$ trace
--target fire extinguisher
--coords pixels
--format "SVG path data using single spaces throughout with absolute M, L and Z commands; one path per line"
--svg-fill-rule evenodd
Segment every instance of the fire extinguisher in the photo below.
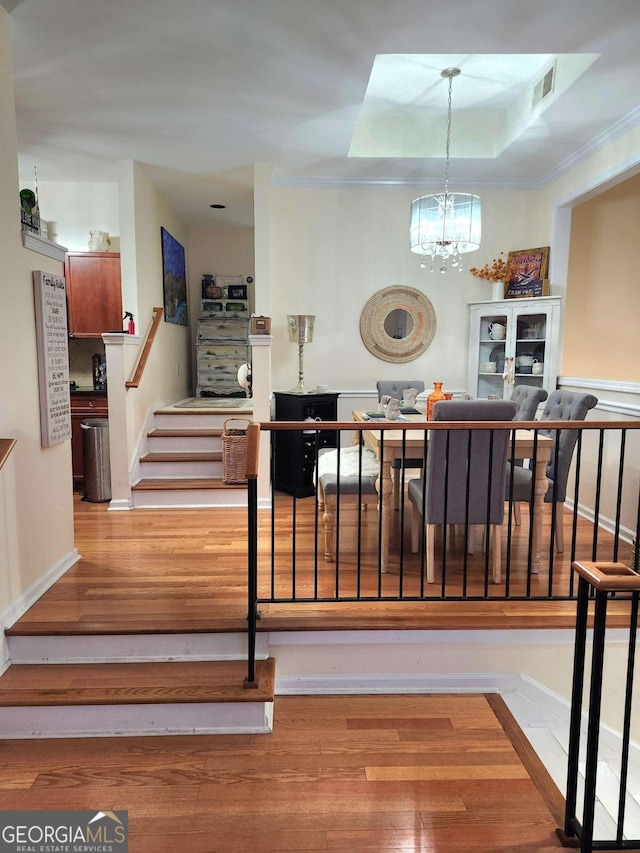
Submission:
M 129 312 L 126 312 L 123 319 L 126 320 L 128 319 L 127 333 L 131 335 L 135 335 L 135 326 L 133 314 Z

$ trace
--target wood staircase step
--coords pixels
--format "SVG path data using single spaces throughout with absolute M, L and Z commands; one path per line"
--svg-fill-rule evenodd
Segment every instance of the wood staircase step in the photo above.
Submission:
M 14 664 L 0 677 L 0 730 L 4 739 L 184 734 L 263 733 L 272 732 L 275 682 L 275 660 L 269 659 L 256 661 L 256 685 L 244 686 L 248 666 L 244 660 L 131 663 L 71 664 Z
M 274 701 L 275 662 L 273 658 L 256 662 L 257 688 L 245 688 L 243 683 L 247 672 L 247 661 L 206 661 L 142 663 L 68 664 L 32 664 L 12 665 L 0 678 L 0 707 L 64 705 L 160 704 L 175 703 Z
M 140 462 L 191 462 L 222 461 L 222 451 L 199 451 L 179 452 L 181 451 L 167 452 L 158 451 L 154 452 L 149 452 L 140 458 Z
M 223 429 L 154 429 L 147 433 L 148 437 L 166 438 L 169 437 L 205 437 L 220 438 L 223 432 Z
M 246 490 L 247 485 L 225 484 L 221 478 L 153 478 L 151 479 L 143 479 L 132 485 L 132 491 L 138 490 L 141 491 L 165 490 L 222 489 L 242 489 Z

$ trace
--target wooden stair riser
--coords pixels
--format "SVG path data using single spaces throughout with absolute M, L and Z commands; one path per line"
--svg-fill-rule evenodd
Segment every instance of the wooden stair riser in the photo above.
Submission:
M 181 435 L 167 436 L 155 436 L 149 433 L 148 440 L 148 452 L 195 452 L 222 451 L 222 446 L 221 436 L 216 437 L 205 435 L 199 435 L 195 431 L 191 434 L 185 430 Z
M 205 507 L 246 507 L 248 501 L 246 488 L 235 488 L 199 489 L 195 487 L 188 489 L 172 489 L 168 487 L 150 490 L 138 489 L 133 485 L 132 490 L 132 503 L 135 508 Z
M 250 703 L 202 703 L 196 704 L 68 706 L 17 708 L 0 708 L 0 729 L 4 739 L 119 737 L 184 735 L 267 734 L 273 730 L 273 702 Z
M 161 411 L 154 414 L 154 426 L 158 429 L 179 429 L 184 430 L 195 429 L 223 429 L 225 421 L 230 418 L 246 417 L 242 415 L 222 414 L 213 414 L 199 410 L 186 410 L 178 412 Z M 250 413 L 245 419 L 251 419 Z
M 183 661 L 244 661 L 247 654 L 247 633 L 230 632 L 228 633 L 155 634 L 101 634 L 53 635 L 49 634 L 16 636 L 10 634 L 6 638 L 9 660 L 14 664 L 112 663 Z M 256 658 L 263 661 L 268 657 L 268 643 L 265 634 L 258 634 L 256 641 Z
M 222 461 L 171 461 L 156 462 L 140 461 L 140 474 L 142 478 L 175 478 L 179 479 L 190 478 L 223 478 Z

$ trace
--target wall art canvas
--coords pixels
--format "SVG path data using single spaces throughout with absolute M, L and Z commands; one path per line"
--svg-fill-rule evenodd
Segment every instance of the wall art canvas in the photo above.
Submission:
M 187 293 L 185 253 L 184 248 L 165 228 L 161 227 L 162 260 L 163 270 L 164 321 L 181 325 L 188 326 Z

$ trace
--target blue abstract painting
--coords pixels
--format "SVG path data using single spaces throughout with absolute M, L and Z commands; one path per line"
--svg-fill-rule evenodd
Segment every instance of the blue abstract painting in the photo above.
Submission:
M 184 248 L 165 228 L 161 227 L 163 274 L 164 317 L 165 321 L 181 325 L 188 326 L 187 294 L 186 275 L 185 252 Z

